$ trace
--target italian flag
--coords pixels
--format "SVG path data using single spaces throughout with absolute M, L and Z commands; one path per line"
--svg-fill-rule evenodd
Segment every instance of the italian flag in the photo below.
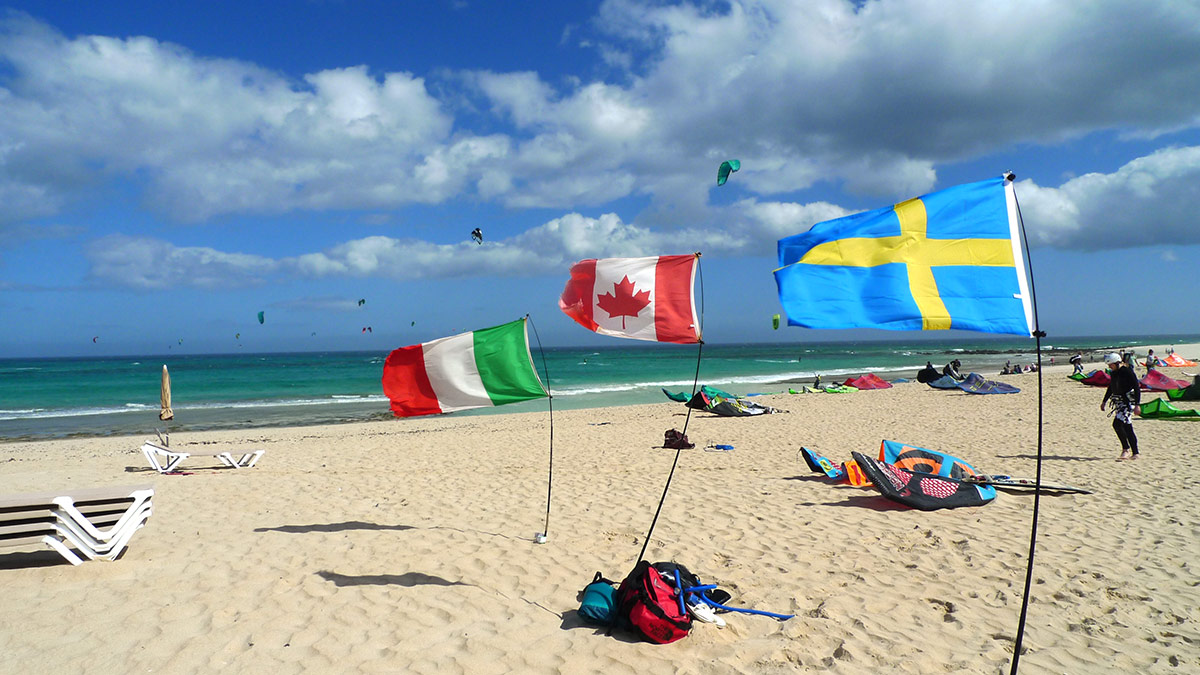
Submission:
M 394 415 L 399 417 L 416 416 L 500 405 L 548 396 L 534 367 L 527 340 L 526 319 L 523 318 L 503 325 L 443 338 L 394 350 L 385 361 L 382 379 L 383 392 L 389 398 Z

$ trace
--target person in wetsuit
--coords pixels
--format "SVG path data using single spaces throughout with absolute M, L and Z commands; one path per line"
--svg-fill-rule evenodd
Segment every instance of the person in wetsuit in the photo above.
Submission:
M 1138 443 L 1132 424 L 1132 417 L 1140 402 L 1140 386 L 1136 376 L 1131 367 L 1124 363 L 1121 356 L 1115 353 L 1111 353 L 1105 356 L 1104 361 L 1110 372 L 1111 380 L 1100 406 L 1100 410 L 1104 411 L 1107 403 L 1112 402 L 1113 427 L 1122 446 L 1122 451 L 1117 461 L 1129 459 L 1134 460 L 1139 459 Z

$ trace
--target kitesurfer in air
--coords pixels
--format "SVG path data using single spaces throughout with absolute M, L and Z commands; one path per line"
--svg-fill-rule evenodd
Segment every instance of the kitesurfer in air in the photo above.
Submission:
M 1140 403 L 1140 385 L 1132 368 L 1125 364 L 1119 354 L 1110 353 L 1103 358 L 1110 371 L 1111 379 L 1099 409 L 1104 411 L 1107 403 L 1112 402 L 1113 427 L 1122 446 L 1122 451 L 1117 461 L 1129 459 L 1134 460 L 1139 458 L 1138 442 L 1132 424 L 1132 416 Z

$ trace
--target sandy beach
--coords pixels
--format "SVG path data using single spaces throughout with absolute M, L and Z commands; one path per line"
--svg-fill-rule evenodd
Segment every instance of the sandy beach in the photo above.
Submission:
M 955 454 L 985 473 L 1034 477 L 1038 430 L 1037 375 L 984 375 L 1022 387 L 1019 395 L 985 396 L 935 390 L 915 382 L 854 394 L 775 395 L 754 399 L 789 412 L 748 419 L 693 414 L 686 433 L 699 447 L 684 451 L 646 557 L 675 561 L 733 594 L 732 605 L 796 615 L 786 621 L 728 613 L 726 629 L 698 623 L 688 638 L 662 647 L 585 625 L 576 615 L 580 590 L 597 570 L 617 581 L 633 567 L 675 454 L 661 447 L 664 429 L 683 427 L 686 410 L 678 403 L 555 412 L 552 510 L 547 544 L 533 543 L 545 519 L 550 421 L 545 413 L 423 418 L 361 424 L 176 434 L 171 445 L 184 451 L 266 449 L 257 467 L 233 471 L 208 460 L 189 461 L 182 476 L 151 472 L 138 448 L 147 435 L 0 445 L 0 495 L 97 485 L 154 484 L 154 513 L 120 560 L 71 566 L 49 549 L 0 549 L 2 670 L 13 673 L 792 673 L 1008 673 L 1024 583 L 1034 493 L 1003 492 L 985 507 L 926 512 L 904 509 L 869 489 L 834 484 L 808 470 L 798 453 L 803 445 L 836 461 L 876 452 L 883 438 Z M 1120 448 L 1096 389 L 1068 380 L 1069 366 L 1055 365 L 1044 374 L 1044 480 L 1092 488 L 1091 495 L 1043 494 L 1033 587 L 1021 673 L 1200 673 L 1200 421 L 1136 420 L 1144 460 L 1115 463 Z M 1200 345 L 1175 345 L 1183 357 L 1200 358 Z M 732 452 L 705 452 L 706 442 L 734 445 Z M 1194 369 L 1160 368 L 1174 378 Z

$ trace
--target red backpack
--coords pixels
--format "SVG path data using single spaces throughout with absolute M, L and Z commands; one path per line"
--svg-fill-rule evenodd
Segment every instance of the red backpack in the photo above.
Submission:
M 674 587 L 665 580 L 657 569 L 648 562 L 643 560 L 637 564 L 633 570 L 621 583 L 617 593 L 619 616 L 622 622 L 628 622 L 636 630 L 652 642 L 666 644 L 687 636 L 692 625 L 692 620 L 685 607 L 681 613 L 678 593 Z

